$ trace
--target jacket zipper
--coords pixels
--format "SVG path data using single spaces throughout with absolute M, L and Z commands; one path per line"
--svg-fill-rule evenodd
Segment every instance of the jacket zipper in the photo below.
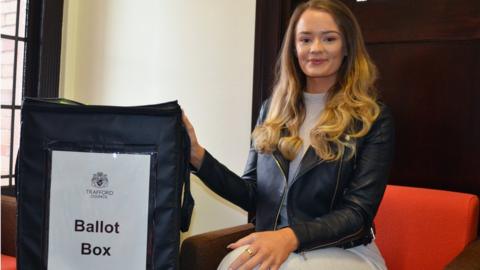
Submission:
M 339 183 L 341 173 L 343 162 L 343 153 L 340 159 L 340 163 L 339 168 L 337 175 L 337 178 L 335 190 L 333 195 L 330 207 L 330 210 L 332 210 L 335 199 L 337 194 Z
M 355 237 L 363 231 L 364 226 L 362 226 L 358 231 L 348 236 L 347 236 L 342 239 L 329 243 L 327 243 L 315 246 L 308 249 L 306 249 L 302 250 L 303 253 L 306 252 L 320 248 L 335 244 L 351 237 L 354 238 L 349 242 L 354 241 L 359 239 L 361 238 L 355 239 Z
M 283 191 L 281 200 L 276 216 L 273 228 L 274 232 L 277 228 L 278 220 L 281 210 L 283 204 L 286 196 L 285 197 L 286 192 L 287 184 L 288 186 L 287 178 L 279 162 L 276 158 L 276 157 L 272 155 L 272 156 L 276 163 L 284 178 L 285 182 L 284 190 Z

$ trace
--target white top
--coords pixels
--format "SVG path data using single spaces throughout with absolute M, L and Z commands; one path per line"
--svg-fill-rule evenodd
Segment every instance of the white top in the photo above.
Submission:
M 310 145 L 310 131 L 315 125 L 320 115 L 324 109 L 326 98 L 326 93 L 317 93 L 315 94 L 311 93 L 303 92 L 304 101 L 306 112 L 304 121 L 300 127 L 299 132 L 299 136 L 303 142 L 302 147 L 294 160 L 290 161 L 289 166 L 288 185 L 285 196 L 287 198 L 289 187 L 290 187 L 299 167 L 301 161 L 305 153 Z M 287 201 L 285 198 L 284 200 L 281 208 L 278 228 L 288 226 L 288 218 L 286 209 Z
M 303 142 L 302 147 L 299 153 L 294 160 L 290 161 L 289 168 L 288 182 L 290 183 L 293 179 L 297 173 L 298 168 L 303 157 L 305 153 L 310 145 L 310 132 L 317 122 L 321 113 L 323 112 L 325 105 L 326 97 L 326 93 L 317 93 L 315 94 L 311 93 L 303 92 L 303 94 L 306 112 L 304 121 L 300 127 L 299 132 L 299 136 Z

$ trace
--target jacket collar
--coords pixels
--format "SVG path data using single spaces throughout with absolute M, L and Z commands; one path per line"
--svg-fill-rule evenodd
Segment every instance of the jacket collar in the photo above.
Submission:
M 318 165 L 325 161 L 318 156 L 312 146 L 309 146 L 302 159 L 299 165 L 299 169 L 298 169 L 296 174 L 293 179 L 292 183 L 298 178 L 302 176 L 309 171 Z M 290 161 L 284 158 L 282 154 L 277 150 L 272 153 L 273 157 L 278 163 L 282 171 L 288 180 Z
M 300 163 L 299 168 L 296 175 L 294 177 L 292 183 L 298 178 L 299 178 L 322 162 L 324 162 L 324 160 L 319 157 L 312 146 L 309 146 L 302 159 Z

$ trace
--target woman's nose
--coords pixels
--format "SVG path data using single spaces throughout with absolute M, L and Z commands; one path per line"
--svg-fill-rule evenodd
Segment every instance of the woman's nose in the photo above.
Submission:
M 321 39 L 317 38 L 315 38 L 312 43 L 312 45 L 310 49 L 311 52 L 322 52 L 324 49 L 324 47 Z

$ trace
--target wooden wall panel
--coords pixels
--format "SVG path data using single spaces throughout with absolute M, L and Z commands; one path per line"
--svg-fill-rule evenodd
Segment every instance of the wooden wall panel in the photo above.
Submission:
M 480 1 L 476 0 L 370 0 L 363 2 L 358 2 L 351 0 L 343 0 L 352 10 L 359 21 L 364 33 L 365 37 L 368 42 L 410 42 L 416 40 L 462 40 L 476 38 L 480 38 Z
M 369 50 L 381 73 L 378 85 L 382 98 L 392 109 L 396 122 L 396 154 L 390 182 L 404 185 L 428 187 L 476 193 L 480 195 L 480 173 L 476 168 L 480 165 L 478 153 L 480 153 L 480 39 L 471 41 L 376 44 L 369 45 Z
M 474 169 L 480 165 L 478 154 L 480 147 L 480 0 L 458 0 L 453 2 L 448 0 L 370 0 L 363 2 L 344 0 L 357 17 L 362 28 L 369 52 L 380 70 L 378 86 L 386 103 L 392 108 L 397 124 L 397 149 L 390 183 L 405 185 L 436 188 L 474 193 L 480 196 L 480 173 Z
M 255 38 L 254 61 L 253 96 L 251 130 L 255 127 L 258 114 L 262 103 L 270 95 L 274 79 L 274 72 L 275 64 L 281 45 L 284 33 L 286 29 L 291 12 L 292 4 L 290 0 L 257 0 L 256 7 Z

